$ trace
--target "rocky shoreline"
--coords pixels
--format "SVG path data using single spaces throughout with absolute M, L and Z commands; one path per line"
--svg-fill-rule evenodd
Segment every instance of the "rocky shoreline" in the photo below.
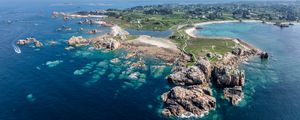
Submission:
M 227 38 L 222 38 L 224 39 L 232 41 L 238 44 L 232 51 L 225 54 L 216 62 L 210 62 L 207 57 L 203 57 L 197 58 L 194 64 L 188 66 L 188 62 L 192 61 L 192 56 L 188 55 L 178 48 L 171 40 L 163 38 L 155 38 L 148 36 L 141 36 L 128 40 L 129 33 L 116 25 L 109 25 L 111 31 L 103 35 L 92 38 L 84 38 L 81 36 L 74 36 L 67 40 L 68 47 L 64 48 L 67 50 L 71 50 L 77 47 L 84 46 L 90 46 L 94 49 L 114 50 L 122 48 L 126 49 L 128 51 L 124 58 L 129 58 L 142 55 L 151 55 L 158 59 L 166 60 L 167 65 L 172 65 L 173 67 L 172 73 L 165 78 L 173 88 L 161 95 L 161 99 L 163 103 L 163 107 L 161 112 L 163 116 L 170 117 L 174 116 L 177 117 L 201 117 L 210 113 L 210 111 L 215 109 L 217 102 L 215 97 L 212 92 L 212 87 L 214 86 L 223 90 L 223 97 L 233 105 L 238 105 L 240 101 L 244 98 L 243 87 L 245 83 L 245 72 L 238 69 L 238 64 L 254 56 L 261 56 L 261 58 L 267 58 L 268 54 L 263 52 L 251 45 L 239 39 Z M 17 45 L 24 45 L 33 42 L 36 47 L 41 47 L 42 43 L 33 38 L 26 38 L 28 39 L 18 41 Z M 138 62 L 131 64 L 132 67 L 145 67 L 144 61 L 141 58 Z M 191 37 L 198 37 L 192 34 L 192 32 L 195 28 L 191 28 L 184 31 Z M 80 24 L 95 24 L 95 21 L 86 20 Z M 68 15 L 61 13 L 53 13 L 54 16 L 62 16 L 67 17 Z M 118 62 L 119 58 L 115 58 L 111 62 Z M 210 22 L 202 24 L 211 24 L 216 22 Z M 129 76 L 130 78 L 135 76 L 134 74 Z M 97 24 L 107 24 L 102 22 Z
M 243 87 L 245 83 L 245 73 L 243 70 L 239 70 L 238 67 L 239 63 L 243 62 L 254 56 L 264 56 L 262 57 L 268 56 L 267 53 L 261 51 L 255 47 L 239 39 L 227 38 L 222 38 L 224 39 L 233 41 L 239 45 L 234 48 L 231 53 L 226 53 L 220 61 L 212 63 L 207 60 L 207 58 L 199 58 L 196 64 L 192 66 L 178 66 L 178 69 L 174 70 L 173 73 L 166 78 L 171 85 L 175 86 L 169 91 L 165 93 L 161 96 L 164 106 L 162 113 L 164 116 L 189 117 L 199 117 L 203 116 L 207 114 L 216 107 L 216 101 L 214 97 L 211 92 L 211 87 L 214 86 L 218 88 L 223 90 L 223 95 L 225 99 L 229 101 L 233 105 L 237 105 L 244 99 Z M 186 29 L 187 34 L 191 37 L 198 37 L 193 35 L 191 31 L 188 31 L 196 28 Z M 211 24 L 215 22 L 210 22 L 208 23 L 202 23 L 205 24 Z
M 126 40 L 129 33 L 118 26 L 113 26 L 110 32 L 104 35 L 93 38 L 87 39 L 80 37 L 73 37 L 68 40 L 69 47 L 76 47 L 86 45 L 91 45 L 95 49 L 116 50 L 114 49 L 124 48 L 130 50 L 126 56 L 128 58 L 145 54 L 152 55 L 157 58 L 165 60 L 169 64 L 174 66 L 172 73 L 165 79 L 174 87 L 160 96 L 163 103 L 162 115 L 169 117 L 173 116 L 178 117 L 201 117 L 208 114 L 212 110 L 216 109 L 216 100 L 212 93 L 211 87 L 214 86 L 223 90 L 223 97 L 233 105 L 238 105 L 240 101 L 244 98 L 243 87 L 245 83 L 245 75 L 244 71 L 238 69 L 238 64 L 254 56 L 258 56 L 264 54 L 260 50 L 249 44 L 239 39 L 226 38 L 226 40 L 231 40 L 238 44 L 231 52 L 227 53 L 217 62 L 211 63 L 206 57 L 198 58 L 197 63 L 191 66 L 187 66 L 188 61 L 190 61 L 191 57 L 180 50 L 177 50 L 177 47 L 172 47 L 172 43 L 168 43 L 168 39 L 158 40 L 160 38 L 154 38 L 145 36 L 141 36 L 132 40 Z
M 73 49 L 71 48 L 77 47 L 89 45 L 93 46 L 93 48 L 98 49 L 102 49 L 113 50 L 117 49 L 121 47 L 121 42 L 126 39 L 126 36 L 130 34 L 126 31 L 117 26 L 113 26 L 112 28 L 111 26 L 111 30 L 110 32 L 105 34 L 101 36 L 93 37 L 95 38 L 86 39 L 81 36 L 74 36 L 70 38 L 67 42 L 69 46 L 69 47 L 65 48 L 68 50 Z

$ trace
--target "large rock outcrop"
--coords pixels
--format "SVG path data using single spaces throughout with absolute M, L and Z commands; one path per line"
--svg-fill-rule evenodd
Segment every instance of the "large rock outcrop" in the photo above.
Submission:
M 81 36 L 75 37 L 76 36 L 72 36 L 68 41 L 68 45 L 73 46 L 77 46 L 88 45 L 89 44 L 89 40 L 86 39 Z
M 91 45 L 96 49 L 103 49 L 114 50 L 120 47 L 121 45 L 121 43 L 120 42 L 109 35 L 101 35 L 103 36 L 94 37 L 96 38 L 86 39 L 81 36 L 75 37 L 76 36 L 71 37 L 68 41 L 68 45 L 71 46 L 78 46 L 87 45 Z
M 202 70 L 205 75 L 208 80 L 211 75 L 212 67 L 212 66 L 210 62 L 204 59 L 199 59 L 196 65 L 196 66 Z
M 120 27 L 116 25 L 112 27 L 111 26 L 111 30 L 108 34 L 112 36 L 113 37 L 118 37 L 122 40 L 128 39 L 127 38 L 127 34 L 128 35 L 130 34 L 128 32 L 124 30 Z
M 220 87 L 229 87 L 240 86 L 244 86 L 245 80 L 245 76 L 244 71 L 241 71 L 237 69 L 235 69 L 230 66 L 225 66 L 221 65 L 223 66 L 218 66 L 214 67 L 213 74 L 213 79 L 216 85 Z
M 238 105 L 240 101 L 244 98 L 244 94 L 242 90 L 242 86 L 244 86 L 245 80 L 245 75 L 244 71 L 241 71 L 237 69 L 230 66 L 223 65 L 219 65 L 214 67 L 212 79 L 216 86 L 222 88 L 223 88 L 223 92 L 224 96 L 227 100 L 229 100 L 232 105 Z
M 167 79 L 171 84 L 184 86 L 185 85 L 197 85 L 205 83 L 207 83 L 207 80 L 205 75 L 202 70 L 201 70 L 196 66 L 192 66 L 187 68 L 183 67 L 181 68 L 177 71 L 168 76 Z
M 162 111 L 163 116 L 192 117 L 190 116 L 199 117 L 208 114 L 209 111 L 215 109 L 216 105 L 216 101 L 214 97 L 212 97 L 212 92 L 210 88 L 206 87 L 202 87 L 198 85 L 195 85 L 186 87 L 181 86 L 177 86 L 173 88 L 168 92 L 164 93 L 161 97 L 163 101 L 165 107 Z
M 118 49 L 121 45 L 121 43 L 117 40 L 111 37 L 105 36 L 98 36 L 100 37 L 92 38 L 91 40 L 93 47 L 97 49 L 106 49 L 113 50 Z
M 228 88 L 224 88 L 223 93 L 225 98 L 230 101 L 232 105 L 238 105 L 240 101 L 244 98 L 244 94 L 241 86 L 234 86 L 236 87 Z

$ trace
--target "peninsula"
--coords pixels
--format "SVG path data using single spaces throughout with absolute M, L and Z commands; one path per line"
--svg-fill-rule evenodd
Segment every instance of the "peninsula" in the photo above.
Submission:
M 240 101 L 244 98 L 243 87 L 245 83 L 245 75 L 244 71 L 238 69 L 238 64 L 255 56 L 261 56 L 262 59 L 268 58 L 268 54 L 238 38 L 219 38 L 198 36 L 192 33 L 197 29 L 201 29 L 202 25 L 230 22 L 259 22 L 263 23 L 284 22 L 295 22 L 299 21 L 300 13 L 296 12 L 300 8 L 291 4 L 275 4 L 277 5 L 262 3 L 232 3 L 228 4 L 218 4 L 208 5 L 204 4 L 190 5 L 180 5 L 174 4 L 146 6 L 138 6 L 122 10 L 116 9 L 111 9 L 95 11 L 82 11 L 73 13 L 53 12 L 53 16 L 57 17 L 61 17 L 65 20 L 80 18 L 86 18 L 86 20 L 78 22 L 81 24 L 95 24 L 110 27 L 111 31 L 103 35 L 92 38 L 85 38 L 81 36 L 73 36 L 67 41 L 68 45 L 65 50 L 77 49 L 75 47 L 86 46 L 90 46 L 96 49 L 112 50 L 125 49 L 128 51 L 124 58 L 137 57 L 148 55 L 153 56 L 158 59 L 164 60 L 169 65 L 173 66 L 172 73 L 165 79 L 171 84 L 172 88 L 161 95 L 161 99 L 163 106 L 161 113 L 167 117 L 201 117 L 208 114 L 212 110 L 216 109 L 216 99 L 212 92 L 213 87 L 218 88 L 223 90 L 223 96 L 233 105 L 238 105 Z M 128 33 L 125 29 L 153 30 L 157 31 L 172 30 L 172 34 L 167 38 L 160 38 L 144 35 L 135 36 Z M 143 67 L 144 63 L 142 59 L 131 65 L 135 67 Z M 20 39 L 17 44 L 23 45 L 28 42 Z M 279 10 L 283 8 L 289 9 L 287 13 Z M 119 61 L 116 57 L 113 62 Z M 266 15 L 263 11 L 268 11 Z M 133 74 L 129 77 L 135 77 Z M 292 6 L 287 8 L 285 6 Z

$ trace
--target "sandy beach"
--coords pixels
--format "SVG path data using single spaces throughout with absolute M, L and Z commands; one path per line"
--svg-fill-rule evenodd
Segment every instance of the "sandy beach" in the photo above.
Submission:
M 146 45 L 155 46 L 153 47 L 168 49 L 175 52 L 180 52 L 180 51 L 174 43 L 167 39 L 159 38 L 152 37 L 144 35 L 143 35 L 138 38 L 134 40 L 128 42 L 130 43 L 138 45 Z
M 195 37 L 203 37 L 201 36 L 196 35 L 195 36 L 194 31 L 197 29 L 195 28 L 196 26 L 202 26 L 212 24 L 218 24 L 227 23 L 240 22 L 239 20 L 230 20 L 226 21 L 213 21 L 198 23 L 194 24 L 194 25 L 195 27 L 194 27 L 190 28 L 185 30 L 185 31 L 189 36 L 197 38 Z M 262 21 L 256 20 L 243 20 L 242 22 L 260 22 Z

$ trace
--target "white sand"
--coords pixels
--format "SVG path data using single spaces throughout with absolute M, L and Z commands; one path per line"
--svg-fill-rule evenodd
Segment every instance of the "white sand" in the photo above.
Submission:
M 162 48 L 169 49 L 175 51 L 180 51 L 174 43 L 167 39 L 159 38 L 152 37 L 144 35 L 143 35 L 138 38 L 134 40 L 132 40 L 129 42 L 136 44 L 142 44 L 154 46 Z

